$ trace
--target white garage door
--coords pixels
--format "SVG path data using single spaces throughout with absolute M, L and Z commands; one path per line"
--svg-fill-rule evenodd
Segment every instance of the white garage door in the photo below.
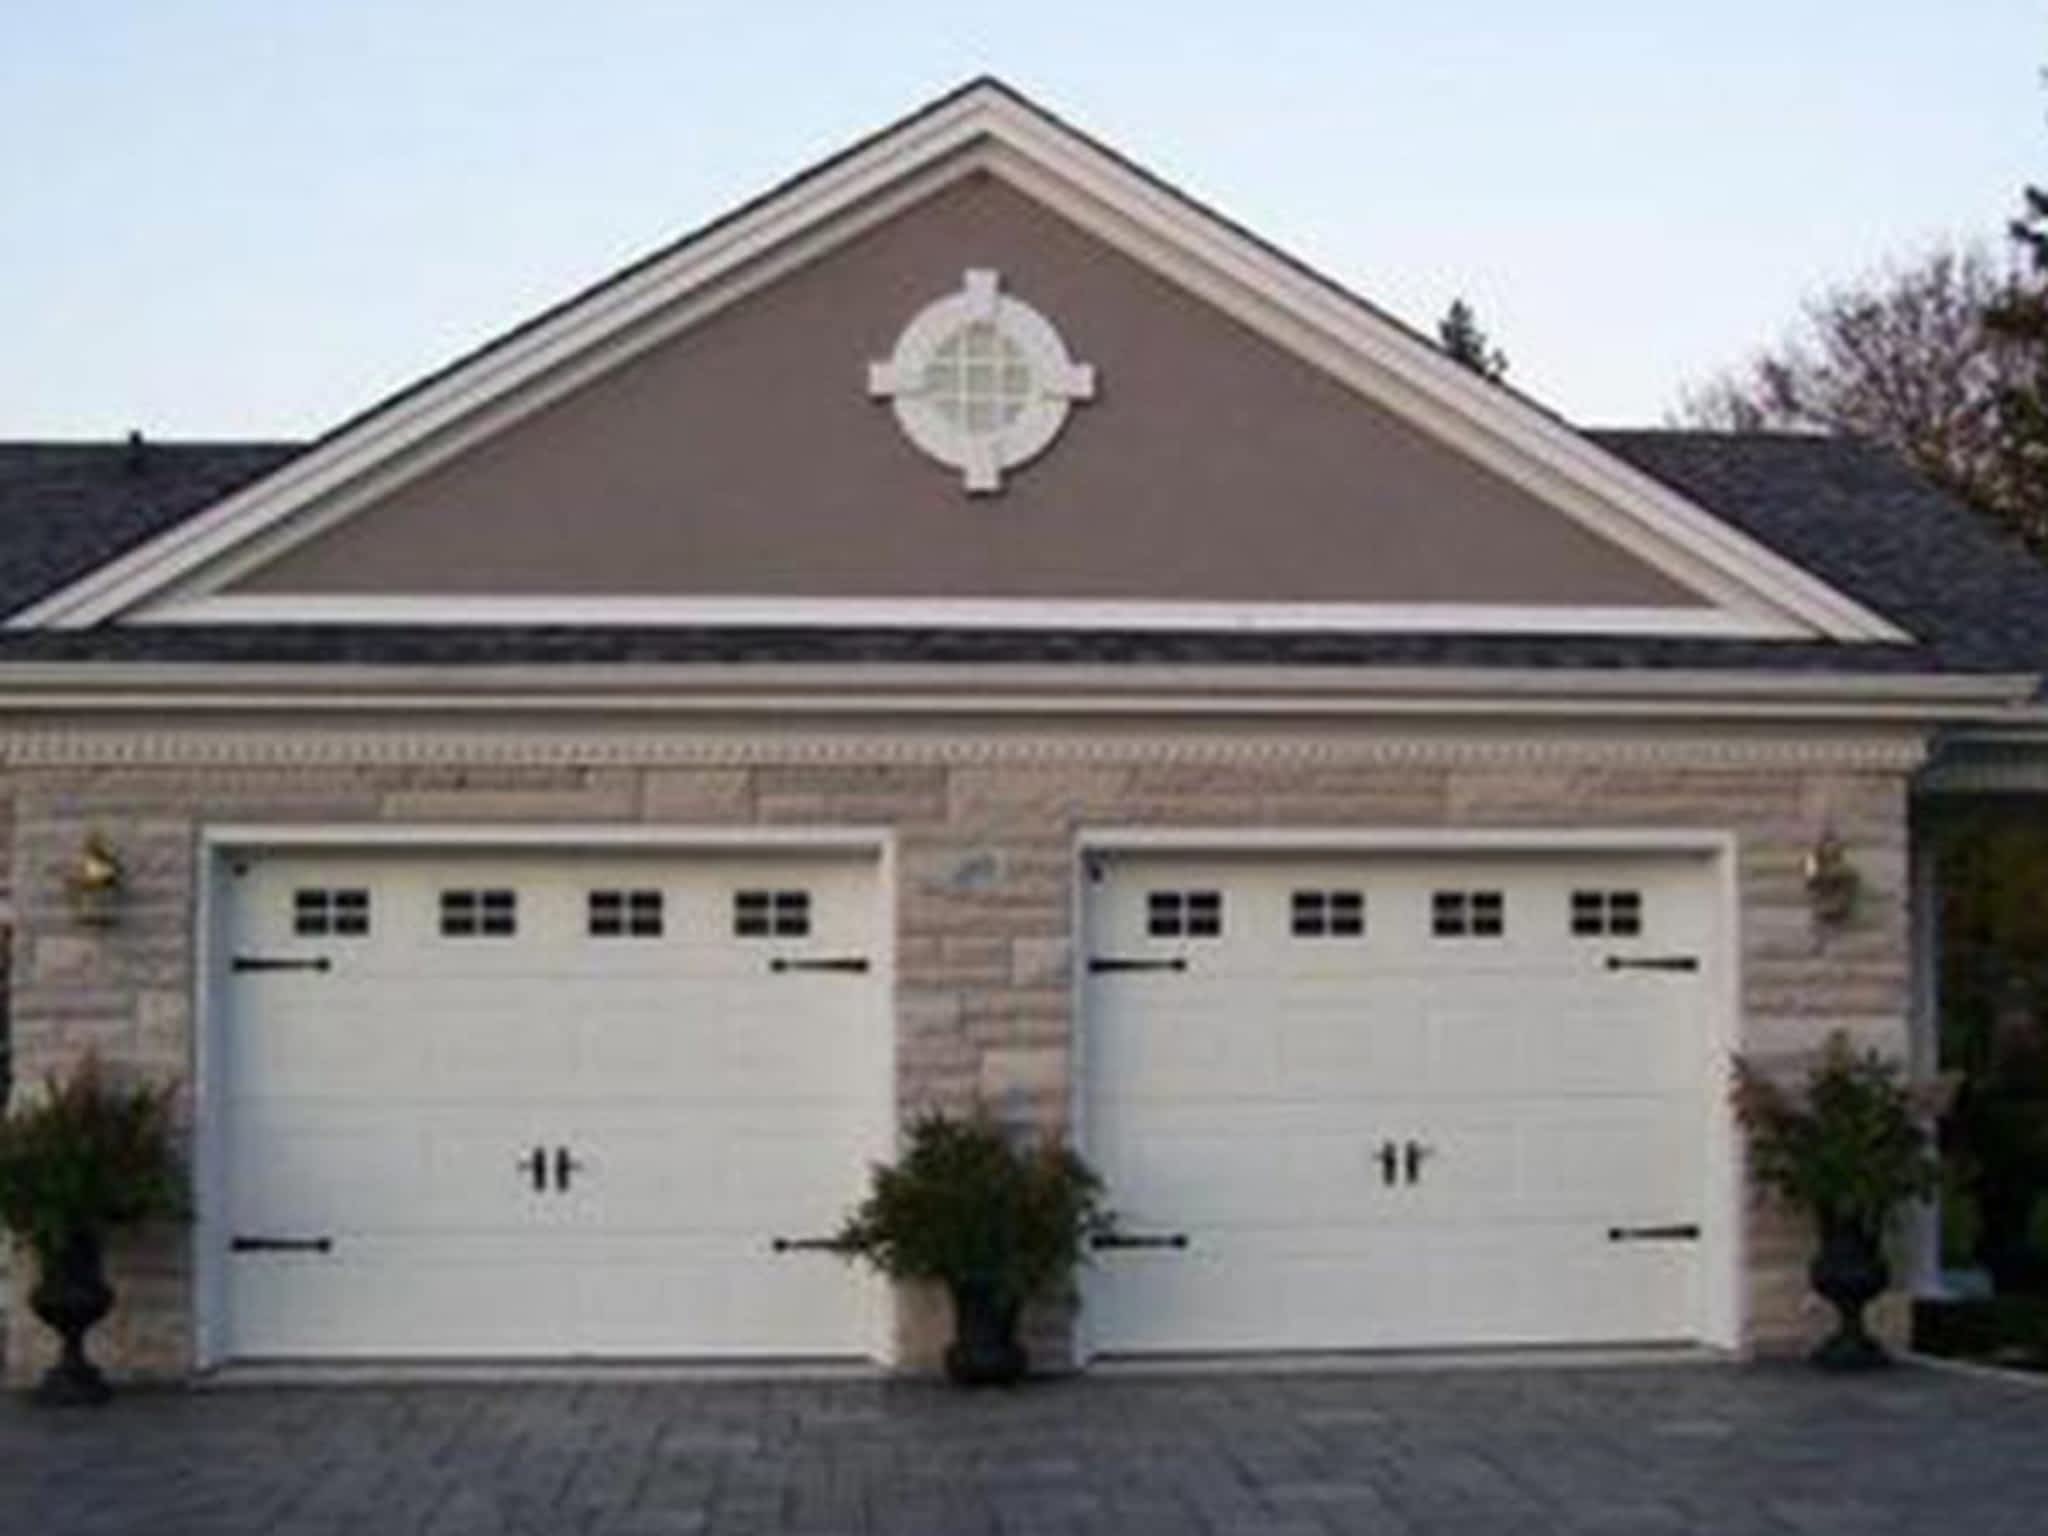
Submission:
M 215 1104 L 222 1115 L 221 1354 L 233 1357 L 859 1355 L 878 1340 L 875 1290 L 829 1254 L 772 1251 L 771 1239 L 828 1233 L 861 1190 L 869 1162 L 888 1148 L 889 1065 L 874 867 L 853 857 L 305 853 L 234 858 L 226 869 Z
M 1569 857 L 1235 858 L 1135 855 L 1091 860 L 1083 1131 L 1130 1245 L 1103 1248 L 1089 1277 L 1084 1324 L 1101 1353 L 1665 1341 L 1700 1336 L 1702 1172 L 1709 1071 L 1706 1010 L 1719 938 L 1704 860 Z

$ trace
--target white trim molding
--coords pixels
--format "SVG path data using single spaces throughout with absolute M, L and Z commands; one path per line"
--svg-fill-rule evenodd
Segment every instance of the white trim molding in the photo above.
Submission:
M 342 429 L 269 475 L 13 615 L 9 628 L 40 629 L 176 621 L 252 569 L 560 398 L 966 175 L 992 174 L 1665 574 L 1720 614 L 1713 633 L 1873 642 L 1909 639 L 1897 626 L 1510 392 L 1479 378 L 1406 329 L 992 81 L 977 81 L 745 209 L 495 343 Z M 1649 610 L 1679 627 L 1647 633 L 1700 633 L 1698 609 Z M 1414 616 L 1395 611 L 1356 616 L 1359 623 L 1393 626 Z M 419 622 L 387 608 L 355 622 Z M 216 607 L 206 622 L 239 621 Z M 655 622 L 709 622 L 684 615 Z
M 999 275 L 991 269 L 968 269 L 960 291 L 937 299 L 915 314 L 897 340 L 891 358 L 869 364 L 867 386 L 871 396 L 889 399 L 902 432 L 927 456 L 961 471 L 969 495 L 999 491 L 1004 471 L 1024 465 L 1050 445 L 1064 424 L 1072 404 L 1094 398 L 1095 369 L 1073 362 L 1061 334 L 1043 314 L 1017 298 L 999 292 Z M 987 376 L 977 390 L 977 375 Z
M 154 718 L 183 727 L 227 715 L 388 718 L 505 716 L 513 727 L 544 731 L 543 720 L 699 718 L 953 718 L 1399 718 L 1693 719 L 1742 724 L 1843 721 L 2023 727 L 2039 718 L 2033 674 L 1864 673 L 1557 668 L 1044 662 L 682 663 L 524 665 L 46 661 L 0 663 L 0 727 L 59 716 Z
M 596 597 L 576 595 L 222 595 L 194 597 L 153 615 L 152 622 L 171 625 L 331 624 L 335 625 L 853 628 L 857 627 L 1247 633 L 1423 633 L 1653 636 L 1671 638 L 1749 638 L 1757 633 L 1749 619 L 1721 608 L 1701 606 L 1594 606 L 1436 603 L 1315 603 L 967 598 Z

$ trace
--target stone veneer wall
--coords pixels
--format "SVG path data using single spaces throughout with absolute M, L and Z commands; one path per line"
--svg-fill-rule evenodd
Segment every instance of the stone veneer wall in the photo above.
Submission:
M 770 749 L 709 766 L 599 766 L 57 765 L 6 770 L 14 811 L 13 887 L 18 904 L 14 1024 L 20 1075 L 33 1082 L 87 1049 L 150 1074 L 190 1081 L 197 833 L 205 822 L 891 824 L 900 838 L 898 1086 L 905 1108 L 999 1099 L 1057 1127 L 1068 1117 L 1073 836 L 1080 827 L 1121 825 L 1378 827 L 1645 826 L 1730 829 L 1738 834 L 1745 1044 L 1796 1067 L 1836 1025 L 1903 1052 L 1907 1028 L 1906 779 L 1916 748 L 1901 739 L 1830 746 L 1791 739 L 1744 748 L 1701 737 L 1695 751 L 1589 745 L 1563 752 L 1441 750 L 1273 752 L 1226 743 L 1199 752 L 1155 750 L 1136 739 L 1064 752 L 1059 743 L 976 753 L 951 737 L 924 761 L 908 738 L 866 760 L 845 749 L 804 762 Z M 100 1338 L 105 1358 L 133 1373 L 180 1373 L 191 1361 L 188 1242 L 170 1228 L 124 1242 L 114 1257 L 122 1302 Z M 1750 1344 L 1768 1352 L 1803 1342 L 1822 1320 L 1804 1288 L 1805 1236 L 1789 1218 L 1760 1206 L 1749 1229 Z M 1855 924 L 1819 944 L 1809 921 L 1799 863 L 1821 826 L 1845 838 L 1867 883 Z M 132 888 L 121 923 L 104 932 L 77 927 L 66 908 L 62 873 L 90 828 L 107 833 L 127 864 Z M 21 1381 L 45 1359 L 45 1342 L 18 1305 L 8 1335 L 9 1376 Z M 940 1321 L 927 1301 L 901 1309 L 907 1358 L 928 1361 Z M 1057 1317 L 1040 1321 L 1041 1348 L 1064 1337 Z M 1895 1298 L 1885 1320 L 1896 1334 L 1903 1313 Z

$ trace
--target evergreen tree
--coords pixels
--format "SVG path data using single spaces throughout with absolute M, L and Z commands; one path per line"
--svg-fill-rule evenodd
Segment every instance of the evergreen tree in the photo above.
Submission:
M 1492 345 L 1477 321 L 1473 309 L 1461 296 L 1453 300 L 1437 326 L 1439 342 L 1445 352 L 1452 358 L 1488 380 L 1498 381 L 1507 373 L 1508 361 L 1504 353 Z

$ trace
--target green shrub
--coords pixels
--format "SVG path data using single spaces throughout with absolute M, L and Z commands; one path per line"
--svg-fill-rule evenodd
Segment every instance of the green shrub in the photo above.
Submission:
M 890 1277 L 982 1286 L 998 1301 L 1022 1303 L 1063 1281 L 1083 1255 L 1088 1237 L 1104 1224 L 1099 1177 L 1065 1145 L 1046 1138 L 1020 1149 L 987 1119 L 957 1120 L 935 1113 L 916 1120 L 899 1164 L 873 1169 L 871 1191 L 836 1236 L 838 1246 Z
M 42 1257 L 52 1256 L 74 1235 L 102 1236 L 109 1230 L 158 1216 L 183 1214 L 186 1181 L 172 1132 L 173 1090 L 169 1087 L 120 1088 L 108 1083 L 98 1061 L 89 1055 L 67 1078 L 49 1078 L 42 1092 L 19 1104 L 0 1123 L 0 1223 L 23 1239 Z
M 1854 1051 L 1845 1033 L 1837 1031 L 1828 1038 L 1820 1062 L 1809 1075 L 1803 1095 L 1791 1095 L 1739 1056 L 1735 1061 L 1733 1099 L 1736 1115 L 1748 1134 L 1752 1171 L 1757 1181 L 1826 1221 L 1847 1222 L 1873 1233 L 1881 1232 L 1901 1203 L 1933 1193 L 1940 1175 L 1925 1125 L 1948 1090 L 1945 1083 L 1918 1092 L 1906 1083 L 1901 1066 L 1874 1051 Z

